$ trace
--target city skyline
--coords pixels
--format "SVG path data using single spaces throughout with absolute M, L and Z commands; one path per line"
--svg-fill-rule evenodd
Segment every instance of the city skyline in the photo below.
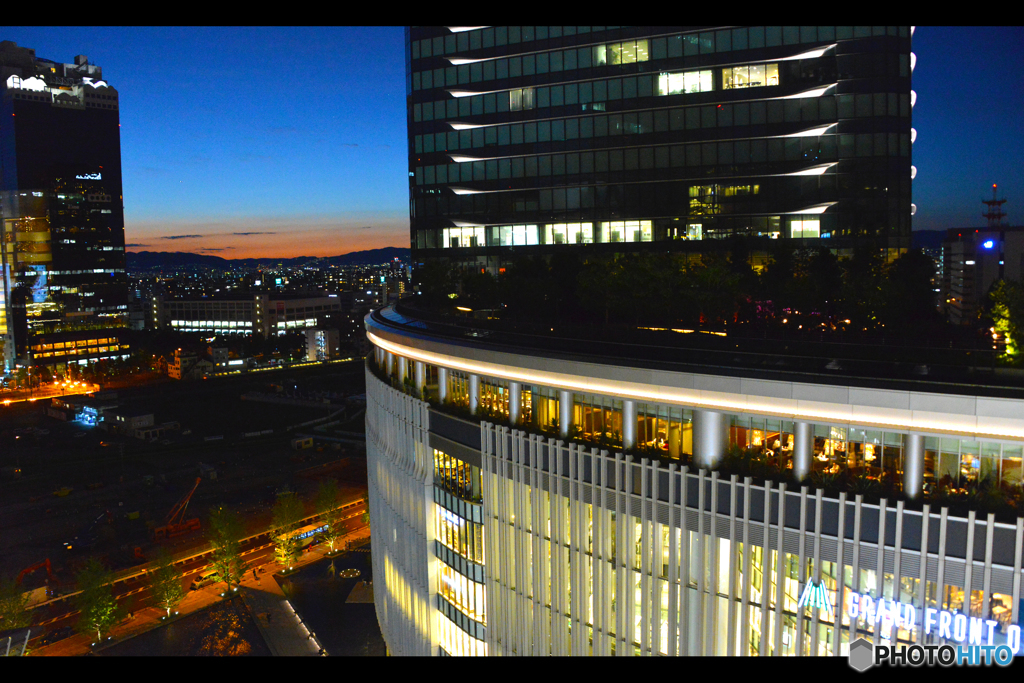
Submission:
M 401 59 L 402 28 L 9 28 L 2 38 L 36 50 L 37 56 L 68 63 L 79 53 L 98 65 L 120 94 L 127 251 L 189 251 L 233 258 L 268 256 L 325 256 L 387 246 L 408 246 L 407 142 L 405 136 L 405 66 Z M 1014 163 L 1023 145 L 1013 129 L 1012 99 L 998 94 L 1014 91 L 1022 57 L 1020 28 L 919 27 L 914 35 L 916 104 L 912 121 L 918 135 L 912 155 L 918 173 L 913 185 L 914 230 L 982 226 L 980 202 L 997 182 L 1011 225 L 1022 222 L 1016 206 L 1024 196 L 1024 183 Z M 145 93 L 162 92 L 171 97 L 147 98 Z M 360 56 L 368 45 L 374 59 Z M 168 106 L 180 97 L 182 107 Z

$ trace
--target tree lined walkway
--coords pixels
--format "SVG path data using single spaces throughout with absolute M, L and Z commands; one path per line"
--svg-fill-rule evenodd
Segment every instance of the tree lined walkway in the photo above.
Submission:
M 250 611 L 268 647 L 275 656 L 310 656 L 319 654 L 320 644 L 314 639 L 309 639 L 309 634 L 287 601 L 274 576 L 282 567 L 277 561 L 262 565 L 265 571 L 254 576 L 251 569 L 245 572 L 238 585 L 244 603 Z M 136 611 L 130 618 L 124 618 L 108 631 L 109 640 L 99 646 L 100 650 L 114 644 L 164 625 L 166 610 L 158 605 Z M 30 650 L 29 656 L 82 656 L 92 652 L 91 640 L 81 633 L 49 645 Z M 176 609 L 179 615 L 189 615 L 204 609 L 221 600 L 220 594 L 224 591 L 224 583 L 220 582 L 200 590 L 188 592 Z M 301 553 L 293 566 L 298 568 L 322 559 L 328 550 L 324 543 Z M 340 548 L 369 540 L 370 532 L 368 526 L 345 535 L 340 541 Z

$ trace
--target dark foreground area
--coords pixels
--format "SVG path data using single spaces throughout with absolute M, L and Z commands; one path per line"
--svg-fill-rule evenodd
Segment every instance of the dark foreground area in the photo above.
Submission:
M 326 559 L 308 565 L 282 582 L 282 588 L 301 618 L 315 634 L 330 656 L 386 656 L 386 649 L 377 621 L 374 605 L 370 603 L 351 603 L 346 601 L 358 583 L 372 578 L 368 551 L 354 551 L 334 560 Z M 362 575 L 358 578 L 341 578 L 341 571 L 348 568 L 358 569 Z

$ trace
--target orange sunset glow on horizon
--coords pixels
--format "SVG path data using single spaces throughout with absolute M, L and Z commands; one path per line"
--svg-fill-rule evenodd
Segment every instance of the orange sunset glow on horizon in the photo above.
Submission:
M 183 252 L 219 256 L 227 259 L 312 256 L 325 257 L 384 247 L 409 247 L 408 216 L 373 219 L 363 218 L 341 220 L 321 217 L 292 219 L 274 218 L 229 219 L 209 222 L 161 221 L 130 221 L 125 226 L 126 252 Z

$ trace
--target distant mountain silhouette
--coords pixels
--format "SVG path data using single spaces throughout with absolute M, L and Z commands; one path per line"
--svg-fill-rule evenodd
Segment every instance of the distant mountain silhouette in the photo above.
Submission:
M 226 259 L 218 256 L 180 252 L 151 252 L 147 251 L 126 253 L 126 269 L 131 270 L 145 270 L 165 268 L 201 267 L 224 268 L 240 267 L 247 268 L 283 266 L 288 267 L 299 267 L 314 262 L 331 265 L 367 265 L 382 264 L 397 258 L 406 263 L 410 261 L 410 248 L 387 247 L 385 248 L 360 251 L 331 257 L 258 258 L 236 259 Z

